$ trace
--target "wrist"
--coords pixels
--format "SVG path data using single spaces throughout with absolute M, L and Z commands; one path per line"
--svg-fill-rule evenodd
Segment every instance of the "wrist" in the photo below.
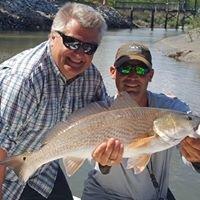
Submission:
M 109 173 L 111 168 L 112 167 L 107 165 L 103 166 L 99 163 L 99 168 L 102 174 L 106 174 L 105 175 Z

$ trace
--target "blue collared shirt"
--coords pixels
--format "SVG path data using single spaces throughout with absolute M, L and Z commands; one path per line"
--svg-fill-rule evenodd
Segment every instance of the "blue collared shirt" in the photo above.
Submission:
M 24 51 L 1 64 L 0 67 L 0 142 L 1 148 L 6 149 L 9 155 L 15 155 L 27 151 L 34 151 L 41 147 L 43 138 L 48 134 L 48 130 L 60 121 L 65 121 L 72 112 L 88 104 L 88 103 L 105 99 L 107 95 L 102 78 L 98 70 L 92 65 L 82 74 L 72 81 L 66 80 L 60 72 L 53 60 L 51 54 L 48 41 L 31 49 Z M 35 174 L 28 180 L 27 184 L 46 198 L 51 193 L 57 173 L 58 166 L 58 162 L 54 161 L 39 168 Z M 18 200 L 26 184 L 20 181 L 13 171 L 7 168 L 7 172 L 3 186 L 3 200 Z

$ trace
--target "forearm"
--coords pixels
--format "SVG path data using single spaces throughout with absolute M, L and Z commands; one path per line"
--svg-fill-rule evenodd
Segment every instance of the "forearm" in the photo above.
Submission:
M 0 200 L 2 200 L 2 185 L 4 181 L 5 173 L 5 166 L 0 165 Z M 0 148 L 0 160 L 1 160 L 5 159 L 7 155 L 6 151 Z

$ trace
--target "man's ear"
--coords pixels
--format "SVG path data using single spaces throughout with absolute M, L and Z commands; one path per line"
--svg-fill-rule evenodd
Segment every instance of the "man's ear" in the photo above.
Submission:
M 53 32 L 52 31 L 49 35 L 49 39 L 52 40 L 56 39 L 55 38 L 55 36 Z
M 50 46 L 53 47 L 54 45 L 54 41 L 55 43 L 56 36 L 54 32 L 52 32 L 49 34 Z
M 116 68 L 112 65 L 110 68 L 110 75 L 112 79 L 115 79 L 116 73 Z
M 152 68 L 151 71 L 150 70 L 148 77 L 149 77 L 149 81 L 150 83 L 152 79 L 154 74 L 154 70 Z

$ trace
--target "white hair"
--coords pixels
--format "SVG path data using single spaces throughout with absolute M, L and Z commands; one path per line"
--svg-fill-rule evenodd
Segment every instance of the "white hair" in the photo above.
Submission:
M 55 16 L 51 29 L 51 32 L 55 31 L 59 31 L 63 32 L 65 29 L 65 27 L 70 20 L 73 19 L 77 20 L 81 25 L 82 27 L 90 29 L 97 29 L 99 32 L 100 39 L 101 39 L 107 28 L 106 22 L 105 21 L 102 15 L 97 11 L 91 7 L 83 4 L 75 3 L 68 3 L 61 7 Z

